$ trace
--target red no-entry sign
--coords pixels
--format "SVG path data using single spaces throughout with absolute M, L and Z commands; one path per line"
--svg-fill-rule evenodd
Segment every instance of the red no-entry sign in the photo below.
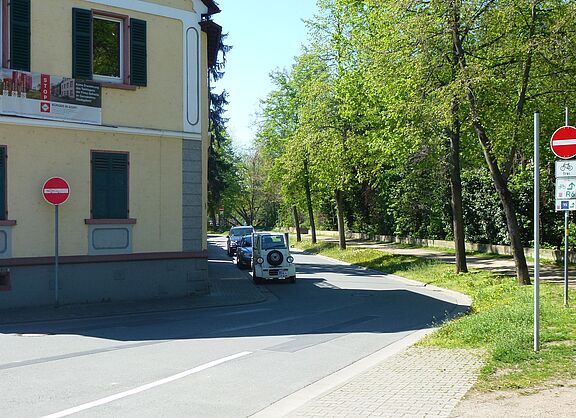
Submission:
M 65 179 L 58 177 L 52 177 L 45 182 L 42 188 L 42 193 L 45 200 L 49 203 L 53 205 L 59 205 L 67 201 L 69 197 L 70 193 L 70 189 L 69 185 Z
M 576 128 L 571 126 L 565 126 L 556 130 L 552 136 L 551 141 L 551 148 L 555 155 L 559 157 L 564 159 L 568 159 L 576 156 Z

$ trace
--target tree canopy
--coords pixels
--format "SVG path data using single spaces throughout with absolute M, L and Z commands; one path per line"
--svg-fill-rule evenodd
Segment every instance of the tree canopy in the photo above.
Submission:
M 299 219 L 307 227 L 317 221 L 320 228 L 339 229 L 342 237 L 346 231 L 440 239 L 511 245 L 515 258 L 519 282 L 530 283 L 522 247 L 532 244 L 532 113 L 538 109 L 542 114 L 542 237 L 546 245 L 557 246 L 561 243 L 561 218 L 554 213 L 553 157 L 545 138 L 564 122 L 564 108 L 576 109 L 576 28 L 571 21 L 576 14 L 576 3 L 557 0 L 318 0 L 319 14 L 308 22 L 309 40 L 290 68 L 271 73 L 274 90 L 262 101 L 257 136 L 254 143 L 263 185 L 272 185 L 276 193 L 266 195 L 266 199 L 277 198 L 276 224 L 293 225 L 293 207 L 310 216 Z

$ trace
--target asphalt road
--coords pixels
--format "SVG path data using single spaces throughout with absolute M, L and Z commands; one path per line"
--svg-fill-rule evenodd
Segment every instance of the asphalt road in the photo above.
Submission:
M 58 321 L 15 326 L 0 326 L 0 416 L 4 418 L 41 416 L 118 417 L 246 417 L 254 414 L 297 391 L 417 331 L 438 323 L 457 308 L 456 299 L 450 295 L 419 285 L 315 256 L 295 253 L 298 279 L 296 284 L 276 283 L 259 286 L 267 296 L 267 302 L 254 305 L 156 313 L 104 318 Z M 219 239 L 210 243 L 210 275 L 228 278 L 232 271 L 250 281 L 247 270 L 237 270 L 225 253 L 225 240 Z

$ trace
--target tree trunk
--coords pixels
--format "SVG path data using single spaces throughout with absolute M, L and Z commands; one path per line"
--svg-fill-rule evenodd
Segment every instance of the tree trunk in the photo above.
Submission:
M 520 238 L 518 223 L 510 191 L 495 158 L 492 154 L 492 145 L 487 135 L 479 115 L 476 99 L 474 92 L 467 74 L 468 71 L 464 49 L 463 50 L 460 28 L 460 15 L 458 6 L 452 3 L 453 12 L 452 31 L 452 39 L 458 59 L 469 104 L 474 128 L 476 132 L 486 161 L 488 166 L 496 189 L 499 195 L 506 217 L 509 238 L 511 243 L 511 248 L 515 263 L 518 282 L 523 285 L 528 285 L 531 283 L 526 260 Z
M 451 107 L 452 116 L 453 120 L 452 125 L 453 125 L 449 136 L 450 140 L 450 154 L 449 167 L 451 194 L 451 200 L 453 219 L 453 227 L 455 250 L 456 273 L 464 273 L 468 272 L 466 260 L 465 241 L 464 225 L 462 203 L 462 190 L 461 177 L 460 154 L 460 120 L 458 115 L 459 107 L 457 100 L 454 100 Z
M 335 196 L 337 208 L 337 216 L 339 239 L 339 248 L 342 250 L 346 249 L 346 243 L 344 223 L 344 205 L 343 192 L 339 190 L 335 190 Z
M 297 238 L 297 242 L 302 242 L 300 228 L 300 224 L 297 206 L 295 205 L 292 206 L 294 222 L 295 225 Z
M 306 201 L 312 239 L 312 244 L 317 244 L 316 230 L 314 218 L 314 213 L 312 203 L 310 183 L 309 176 L 308 164 L 308 160 L 306 158 L 304 161 L 304 173 L 305 185 Z

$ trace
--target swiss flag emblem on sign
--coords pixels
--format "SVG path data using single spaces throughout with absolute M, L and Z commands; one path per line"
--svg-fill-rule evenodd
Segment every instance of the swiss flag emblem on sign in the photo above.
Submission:
M 551 148 L 555 155 L 563 159 L 568 159 L 576 156 L 576 128 L 571 126 L 565 126 L 556 130 L 552 136 L 551 141 Z

